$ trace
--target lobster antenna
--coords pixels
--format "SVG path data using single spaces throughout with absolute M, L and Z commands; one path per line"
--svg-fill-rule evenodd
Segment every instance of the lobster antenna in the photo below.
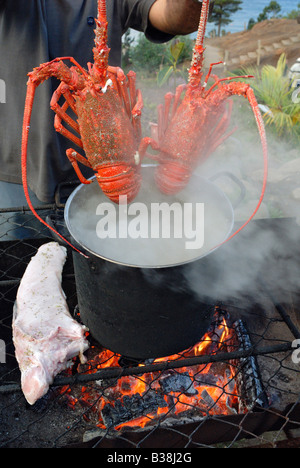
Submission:
M 200 21 L 199 24 L 198 32 L 195 45 L 199 47 L 199 46 L 203 46 L 206 28 L 208 19 L 209 11 L 209 0 L 203 0 L 202 4 Z
M 95 47 L 93 48 L 94 60 L 94 76 L 101 85 L 101 86 L 105 86 L 107 78 L 107 74 L 108 60 L 110 50 L 107 46 L 107 25 L 106 4 L 106 0 L 98 0 L 98 16 L 95 20 L 96 24 L 95 33 Z
M 44 221 L 37 213 L 35 209 L 32 204 L 29 193 L 28 189 L 27 172 L 27 162 L 28 140 L 30 125 L 31 115 L 35 92 L 37 85 L 30 80 L 29 79 L 27 90 L 25 104 L 22 133 L 21 160 L 22 179 L 24 192 L 28 205 L 32 212 L 39 221 L 52 231 L 77 252 L 85 257 L 88 257 L 83 253 L 81 252 L 66 239 L 58 232 Z
M 198 31 L 193 54 L 191 65 L 189 72 L 189 81 L 192 82 L 196 86 L 198 85 L 202 77 L 203 55 L 204 50 L 203 46 L 206 28 L 208 19 L 209 9 L 209 0 L 203 0 L 201 10 L 201 14 L 199 24 Z
M 107 22 L 106 9 L 106 0 L 99 0 L 98 3 L 98 20 L 102 22 Z

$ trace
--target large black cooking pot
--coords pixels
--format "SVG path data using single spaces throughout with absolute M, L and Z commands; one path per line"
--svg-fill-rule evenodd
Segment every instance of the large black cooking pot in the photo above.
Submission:
M 194 175 L 186 188 L 178 196 L 170 197 L 161 194 L 153 183 L 153 167 L 144 167 L 143 172 L 143 186 L 137 198 L 129 205 L 114 205 L 102 194 L 97 183 L 78 186 L 68 199 L 65 209 L 65 223 L 72 240 L 89 258 L 73 252 L 76 286 L 81 320 L 88 327 L 93 338 L 103 346 L 128 358 L 143 359 L 167 356 L 184 350 L 200 341 L 211 323 L 214 311 L 214 298 L 208 291 L 210 285 L 217 281 L 218 273 L 216 265 L 211 259 L 211 254 L 230 235 L 233 225 L 233 209 L 229 200 L 213 182 Z M 198 240 L 198 245 L 187 249 L 187 242 L 191 240 L 191 233 L 176 239 L 172 230 L 180 218 L 170 217 L 171 231 L 169 236 L 161 233 L 158 239 L 151 237 L 150 228 L 153 204 L 167 202 L 168 206 L 175 202 L 189 217 L 191 211 L 186 211 L 187 205 L 192 212 L 194 227 L 203 232 L 205 242 L 201 245 L 201 235 Z M 144 238 L 133 238 L 148 219 L 149 235 Z M 196 203 L 204 206 L 204 225 L 201 225 L 201 216 L 196 215 Z M 114 213 L 116 217 L 117 236 L 111 230 L 107 238 L 101 238 L 113 225 Z M 136 209 L 136 216 L 129 215 L 124 222 L 124 210 L 129 210 L 129 206 Z M 197 268 L 197 284 L 193 284 L 193 272 Z M 134 229 L 128 230 L 129 222 Z M 121 209 L 123 216 L 119 218 Z

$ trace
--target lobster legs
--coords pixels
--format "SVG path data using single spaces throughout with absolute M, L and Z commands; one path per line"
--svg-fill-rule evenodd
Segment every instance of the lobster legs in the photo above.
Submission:
M 141 152 L 142 159 L 146 156 L 159 162 L 156 172 L 156 183 L 161 191 L 168 194 L 174 194 L 183 189 L 196 166 L 206 160 L 211 153 L 233 133 L 235 129 L 228 131 L 232 108 L 232 101 L 229 101 L 227 107 L 225 100 L 236 95 L 242 96 L 248 100 L 254 114 L 263 149 L 264 160 L 267 161 L 267 145 L 264 125 L 253 90 L 247 83 L 231 81 L 225 84 L 223 83 L 231 78 L 219 79 L 215 78 L 215 84 L 207 91 L 203 88 L 181 86 L 177 88 L 175 96 L 168 93 L 165 98 L 165 104 L 158 107 L 158 124 L 152 124 L 152 137 L 145 140 Z M 190 114 L 194 115 L 186 125 L 190 125 L 190 135 L 196 134 L 195 143 L 187 149 L 190 140 L 188 130 L 185 126 L 185 116 Z M 173 144 L 171 140 L 177 139 L 182 142 L 177 153 L 172 153 Z M 158 152 L 154 155 L 147 152 L 147 145 Z M 187 89 L 186 94 L 179 104 L 179 99 L 185 89 Z M 170 102 L 173 98 L 173 106 Z
M 61 124 L 63 120 L 74 130 L 79 134 L 80 133 L 78 123 L 73 120 L 66 112 L 69 107 L 71 108 L 73 112 L 77 115 L 75 104 L 74 100 L 70 92 L 69 88 L 66 84 L 62 82 L 54 93 L 50 102 L 50 108 L 55 112 L 54 127 L 56 131 L 60 133 L 67 138 L 72 141 L 77 145 L 82 148 L 83 147 L 81 139 L 75 136 Z M 58 102 L 63 94 L 65 101 L 61 107 Z
M 66 153 L 81 183 L 92 183 L 83 176 L 78 163 L 97 171 L 96 177 L 103 191 L 111 200 L 118 202 L 119 194 L 127 193 L 129 199 L 135 196 L 140 184 L 140 177 L 138 173 L 139 159 L 134 157 L 134 148 L 138 149 L 141 133 L 140 115 L 143 104 L 141 93 L 135 89 L 135 72 L 129 73 L 128 79 L 119 67 L 108 67 L 106 80 L 103 86 L 93 80 L 93 65 L 88 64 L 89 74 L 71 57 L 62 57 L 36 67 L 29 75 L 25 105 L 22 136 L 22 150 L 21 161 L 24 192 L 29 206 L 33 213 L 44 225 L 53 230 L 36 212 L 33 207 L 28 193 L 27 170 L 27 159 L 28 139 L 32 109 L 36 88 L 51 76 L 60 80 L 60 84 L 52 96 L 50 106 L 55 113 L 54 124 L 55 130 L 68 139 L 78 147 L 85 150 L 85 157 L 76 150 L 70 147 Z M 80 116 L 82 123 L 83 117 L 78 115 L 78 105 L 84 108 L 86 100 L 88 96 L 97 103 L 96 113 L 101 112 L 102 106 L 111 109 L 110 114 L 115 119 L 116 131 L 121 131 L 133 152 L 131 161 L 119 159 L 118 161 L 97 159 L 97 154 L 101 153 L 103 143 L 107 145 L 114 142 L 114 134 L 109 135 L 110 129 L 109 121 L 104 122 L 105 139 L 98 142 L 97 131 L 92 138 L 97 138 L 95 158 L 86 156 L 86 149 L 87 143 L 93 143 L 89 136 L 91 128 L 83 143 L 82 127 L 80 127 Z M 98 119 L 95 114 L 95 119 L 92 123 L 95 129 L 99 127 L 101 136 L 102 131 L 100 126 L 103 121 Z M 74 65 L 70 69 L 62 60 L 69 60 Z M 69 114 L 69 109 L 75 114 L 73 119 Z M 60 99 L 64 99 L 63 104 L 59 104 Z M 91 117 L 93 112 L 89 111 Z
M 62 121 L 66 122 L 68 125 L 80 135 L 79 125 L 66 112 L 69 106 L 77 117 L 75 102 L 68 86 L 63 82 L 61 82 L 58 88 L 53 94 L 50 104 L 51 109 L 55 112 L 54 125 L 55 130 L 63 136 L 75 143 L 79 147 L 83 148 L 83 146 L 81 138 L 75 135 L 62 125 Z M 76 173 L 81 183 L 85 184 L 89 184 L 92 182 L 84 177 L 78 165 L 78 162 L 92 169 L 92 167 L 87 158 L 83 156 L 75 150 L 70 148 L 65 152 Z M 58 102 L 63 95 L 65 99 L 65 101 L 61 107 Z
M 143 104 L 141 92 L 135 88 L 135 73 L 131 71 L 127 74 L 128 84 L 126 82 L 126 77 L 122 69 L 118 67 L 108 67 L 108 76 L 110 77 L 107 81 L 107 87 L 113 82 L 118 90 L 127 114 L 132 123 L 137 142 L 141 140 L 141 126 L 140 117 Z M 50 104 L 51 109 L 55 112 L 54 126 L 56 131 L 58 132 L 81 148 L 83 148 L 83 144 L 81 138 L 75 135 L 71 132 L 63 125 L 63 121 L 67 124 L 80 135 L 80 131 L 78 123 L 69 116 L 66 112 L 69 106 L 77 118 L 76 102 L 69 87 L 65 82 L 61 82 L 58 88 L 53 94 Z M 92 167 L 87 158 L 71 148 L 65 152 L 74 169 L 81 183 L 88 184 L 92 182 L 84 177 L 78 165 L 78 162 L 92 169 Z M 58 103 L 62 95 L 66 101 L 61 107 Z
M 129 84 L 125 84 L 126 80 L 126 76 L 121 68 L 117 67 L 108 66 L 108 74 L 111 79 L 115 83 L 120 95 L 122 98 L 124 107 L 130 120 L 132 120 L 132 124 L 136 135 L 137 140 L 140 141 L 141 137 L 141 125 L 140 118 L 143 105 L 142 95 L 140 90 L 136 90 L 135 81 L 136 73 L 130 70 L 127 75 L 128 83 Z
M 78 252 L 84 255 L 79 251 L 59 233 L 45 222 L 38 214 L 33 206 L 29 195 L 27 175 L 27 160 L 28 140 L 32 110 L 36 88 L 47 79 L 52 76 L 69 83 L 73 86 L 77 86 L 79 89 L 83 87 L 83 82 L 80 75 L 81 69 L 80 65 L 71 57 L 62 57 L 64 58 L 59 58 L 38 67 L 29 74 L 29 79 L 27 85 L 27 89 L 24 113 L 22 135 L 21 160 L 22 179 L 24 192 L 28 205 L 32 212 L 40 222 L 53 231 L 65 242 Z M 80 72 L 76 73 L 70 69 L 61 61 L 63 59 L 68 59 L 77 65 Z M 69 103 L 61 108 L 61 116 L 65 115 L 66 108 L 69 104 Z M 56 96 L 53 101 L 55 105 Z
M 51 107 L 55 114 L 54 124 L 55 130 L 68 139 L 79 149 L 69 148 L 66 153 L 81 183 L 90 183 L 83 175 L 79 167 L 79 163 L 94 170 L 98 184 L 105 195 L 114 202 L 118 203 L 120 195 L 126 195 L 129 202 L 137 195 L 141 184 L 140 161 L 137 153 L 141 138 L 141 111 L 143 104 L 141 93 L 135 86 L 135 73 L 130 71 L 126 77 L 121 68 L 108 66 L 109 52 L 107 37 L 108 24 L 106 13 L 106 0 L 98 0 L 98 14 L 95 20 L 95 45 L 93 49 L 94 63 L 88 63 L 86 70 L 72 57 L 59 57 L 49 62 L 42 64 L 29 73 L 22 131 L 22 152 L 21 161 L 24 192 L 29 206 L 34 215 L 44 224 L 54 230 L 38 216 L 31 203 L 28 192 L 26 163 L 27 163 L 28 136 L 33 104 L 36 88 L 49 78 L 54 77 L 61 81 L 51 100 Z M 65 59 L 72 63 L 70 68 L 65 63 Z M 80 154 L 80 149 L 84 151 L 84 155 Z M 60 104 L 60 98 L 65 100 Z M 62 239 L 66 240 L 55 231 Z

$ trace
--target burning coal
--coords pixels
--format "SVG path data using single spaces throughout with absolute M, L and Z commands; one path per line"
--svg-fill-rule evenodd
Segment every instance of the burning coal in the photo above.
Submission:
M 212 362 L 207 364 L 196 364 L 192 366 L 149 372 L 139 375 L 126 375 L 115 380 L 98 380 L 76 389 L 67 387 L 62 388 L 68 405 L 74 409 L 83 407 L 90 410 L 86 417 L 100 428 L 105 430 L 112 429 L 119 431 L 128 427 L 135 428 L 147 427 L 160 422 L 168 423 L 170 419 L 175 422 L 185 418 L 204 417 L 208 415 L 224 415 L 237 414 L 239 410 L 239 390 L 236 383 L 235 374 L 235 367 L 229 363 Z M 214 355 L 237 346 L 235 330 L 228 326 L 225 316 L 216 309 L 214 320 L 209 330 L 199 343 L 182 353 L 151 361 L 152 365 L 165 362 L 179 362 L 187 358 L 204 355 Z M 90 373 L 95 373 L 108 367 L 122 369 L 122 357 L 108 350 L 100 351 L 96 348 L 90 348 L 93 356 L 89 357 L 87 363 L 79 366 L 79 372 Z M 138 364 L 139 367 L 148 366 L 149 360 Z

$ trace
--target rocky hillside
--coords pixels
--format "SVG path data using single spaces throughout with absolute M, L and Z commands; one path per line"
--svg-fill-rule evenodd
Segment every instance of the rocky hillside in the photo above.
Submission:
M 289 65 L 292 65 L 300 55 L 300 24 L 297 20 L 281 19 L 272 19 L 258 23 L 250 30 L 226 35 L 220 38 L 211 38 L 206 40 L 206 45 L 219 50 L 222 60 L 226 59 L 227 68 L 232 69 L 242 65 L 256 65 L 258 60 L 259 40 L 260 41 L 259 62 L 262 65 L 266 63 L 276 65 L 279 56 L 284 52 L 286 53 Z

